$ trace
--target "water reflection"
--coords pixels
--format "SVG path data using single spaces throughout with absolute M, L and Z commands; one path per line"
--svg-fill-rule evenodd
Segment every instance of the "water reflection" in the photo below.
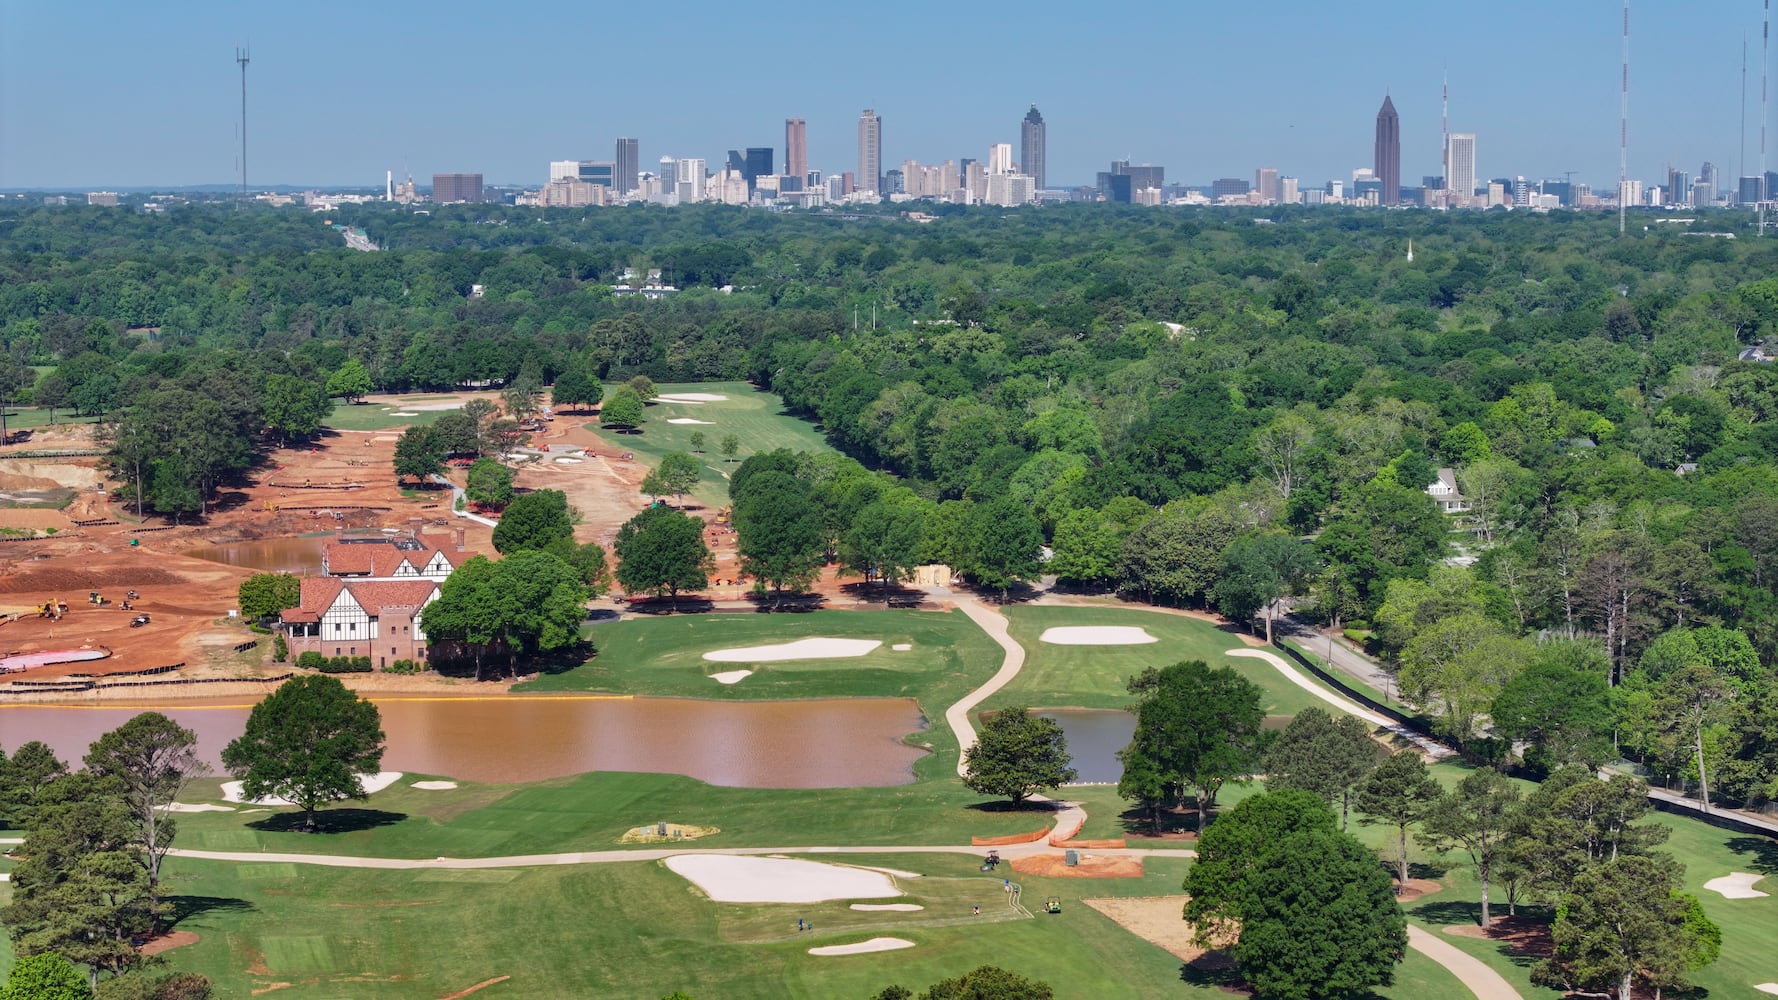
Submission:
M 285 538 L 230 542 L 204 546 L 186 551 L 183 555 L 218 563 L 261 571 L 301 574 L 320 574 L 321 568 L 323 537 Z

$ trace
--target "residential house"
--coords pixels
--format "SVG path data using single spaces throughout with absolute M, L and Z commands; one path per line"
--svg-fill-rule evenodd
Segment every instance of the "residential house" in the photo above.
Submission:
M 1437 472 L 1437 478 L 1433 483 L 1426 487 L 1425 492 L 1437 502 L 1443 512 L 1449 514 L 1466 512 L 1469 508 L 1467 502 L 1458 489 L 1454 470 L 1450 468 L 1439 468 Z

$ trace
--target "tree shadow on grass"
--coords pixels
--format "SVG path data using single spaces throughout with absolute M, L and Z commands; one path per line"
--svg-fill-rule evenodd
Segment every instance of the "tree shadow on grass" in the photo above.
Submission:
M 1479 926 L 1480 916 L 1480 902 L 1452 900 L 1434 900 L 1420 903 L 1409 908 L 1407 913 L 1416 918 L 1438 926 L 1460 925 L 1465 924 Z
M 1052 801 L 1015 803 L 1007 799 L 994 799 L 970 804 L 967 808 L 977 812 L 1004 814 L 1012 814 L 1019 813 L 1045 817 L 1051 817 L 1063 807 L 1062 803 Z
M 1741 836 L 1732 838 L 1726 844 L 1734 852 L 1744 855 L 1750 855 L 1752 859 L 1749 864 L 1753 871 L 1766 876 L 1778 875 L 1778 842 L 1764 837 Z
M 255 911 L 256 907 L 250 902 L 239 898 L 181 895 L 168 897 L 163 901 L 166 908 L 165 927 L 176 927 L 185 920 L 211 913 L 242 913 Z
M 1248 995 L 1251 989 L 1240 974 L 1232 958 L 1224 950 L 1212 950 L 1180 966 L 1180 981 L 1196 986 L 1216 988 L 1224 992 L 1239 995 Z
M 314 826 L 312 832 L 326 834 L 355 832 L 393 825 L 404 821 L 408 818 L 407 814 L 375 809 L 355 808 L 322 809 L 314 814 Z M 265 832 L 310 832 L 305 822 L 305 814 L 299 811 L 274 814 L 248 824 L 251 828 Z

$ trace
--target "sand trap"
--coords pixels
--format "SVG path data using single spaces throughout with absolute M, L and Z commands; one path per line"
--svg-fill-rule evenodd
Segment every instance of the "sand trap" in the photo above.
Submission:
M 903 643 L 892 645 L 891 649 L 894 651 L 909 651 L 913 648 L 911 644 Z
M 855 903 L 850 905 L 850 909 L 858 911 L 881 911 L 908 912 L 921 911 L 925 908 L 921 905 L 904 903 L 890 904 L 867 904 Z
M 168 812 L 182 813 L 229 812 L 236 811 L 230 806 L 203 803 L 199 804 L 193 804 L 174 802 L 167 806 Z
M 878 937 L 851 944 L 819 947 L 807 949 L 809 954 L 819 956 L 839 956 L 897 950 L 914 947 L 914 942 L 905 939 L 889 937 Z
M 1778 983 L 1766 983 L 1756 985 L 1754 988 L 1759 991 L 1770 994 L 1778 994 Z
M 714 680 L 723 685 L 732 685 L 753 674 L 752 670 L 738 670 L 721 672 L 709 675 Z
M 1727 898 L 1736 899 L 1767 897 L 1768 893 L 1752 889 L 1752 885 L 1762 879 L 1763 875 L 1736 872 L 1704 882 L 1704 888 L 1718 893 Z
M 553 460 L 559 464 L 581 464 L 582 460 L 578 458 L 560 457 Z
M 10 873 L 0 873 L 0 882 L 10 882 Z
M 666 421 L 670 424 L 683 425 L 712 425 L 713 422 L 689 418 L 673 418 Z
M 1067 645 L 1134 645 L 1155 643 L 1159 640 L 1140 627 L 1114 626 L 1085 626 L 1081 627 L 1053 627 L 1045 630 L 1039 637 L 1039 641 L 1052 644 Z
M 692 882 L 714 901 L 809 903 L 842 899 L 895 897 L 902 895 L 887 875 L 878 872 L 798 859 L 720 855 L 676 855 L 665 859 L 666 867 Z
M 457 782 L 441 780 L 426 780 L 424 781 L 417 781 L 413 783 L 412 787 L 422 790 L 449 790 L 459 787 Z
M 655 399 L 662 402 L 718 402 L 729 401 L 727 395 L 691 392 L 687 393 L 661 394 L 656 396 Z
M 862 656 L 882 645 L 881 640 L 865 640 L 810 637 L 790 643 L 717 650 L 705 653 L 703 659 L 718 662 L 761 662 L 785 660 L 851 657 Z
M 412 411 L 398 411 L 391 414 L 397 416 L 415 416 L 420 415 L 416 412 Z
M 460 409 L 465 404 L 459 400 L 458 402 L 443 402 L 439 403 L 410 405 L 406 409 L 411 415 L 413 411 L 434 412 Z M 403 415 L 399 413 L 395 415 Z
M 403 772 L 380 772 L 376 774 L 363 774 L 357 775 L 366 794 L 373 794 L 389 787 L 403 777 Z M 222 787 L 225 801 L 236 803 L 244 803 L 249 802 L 243 796 L 243 784 L 239 781 L 223 782 Z M 280 797 L 272 796 L 250 802 L 255 805 L 286 806 L 294 804 Z

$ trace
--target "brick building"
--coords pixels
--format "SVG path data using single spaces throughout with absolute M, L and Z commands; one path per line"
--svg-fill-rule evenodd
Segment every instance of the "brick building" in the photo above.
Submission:
M 323 546 L 323 576 L 303 578 L 298 606 L 281 612 L 282 626 L 292 657 L 311 651 L 327 656 L 368 656 L 378 669 L 396 660 L 427 661 L 428 643 L 418 621 L 423 608 L 438 596 L 440 583 L 473 554 L 463 551 L 460 531 L 450 548 L 446 538 L 422 536 L 416 531 L 402 537 L 334 538 Z

